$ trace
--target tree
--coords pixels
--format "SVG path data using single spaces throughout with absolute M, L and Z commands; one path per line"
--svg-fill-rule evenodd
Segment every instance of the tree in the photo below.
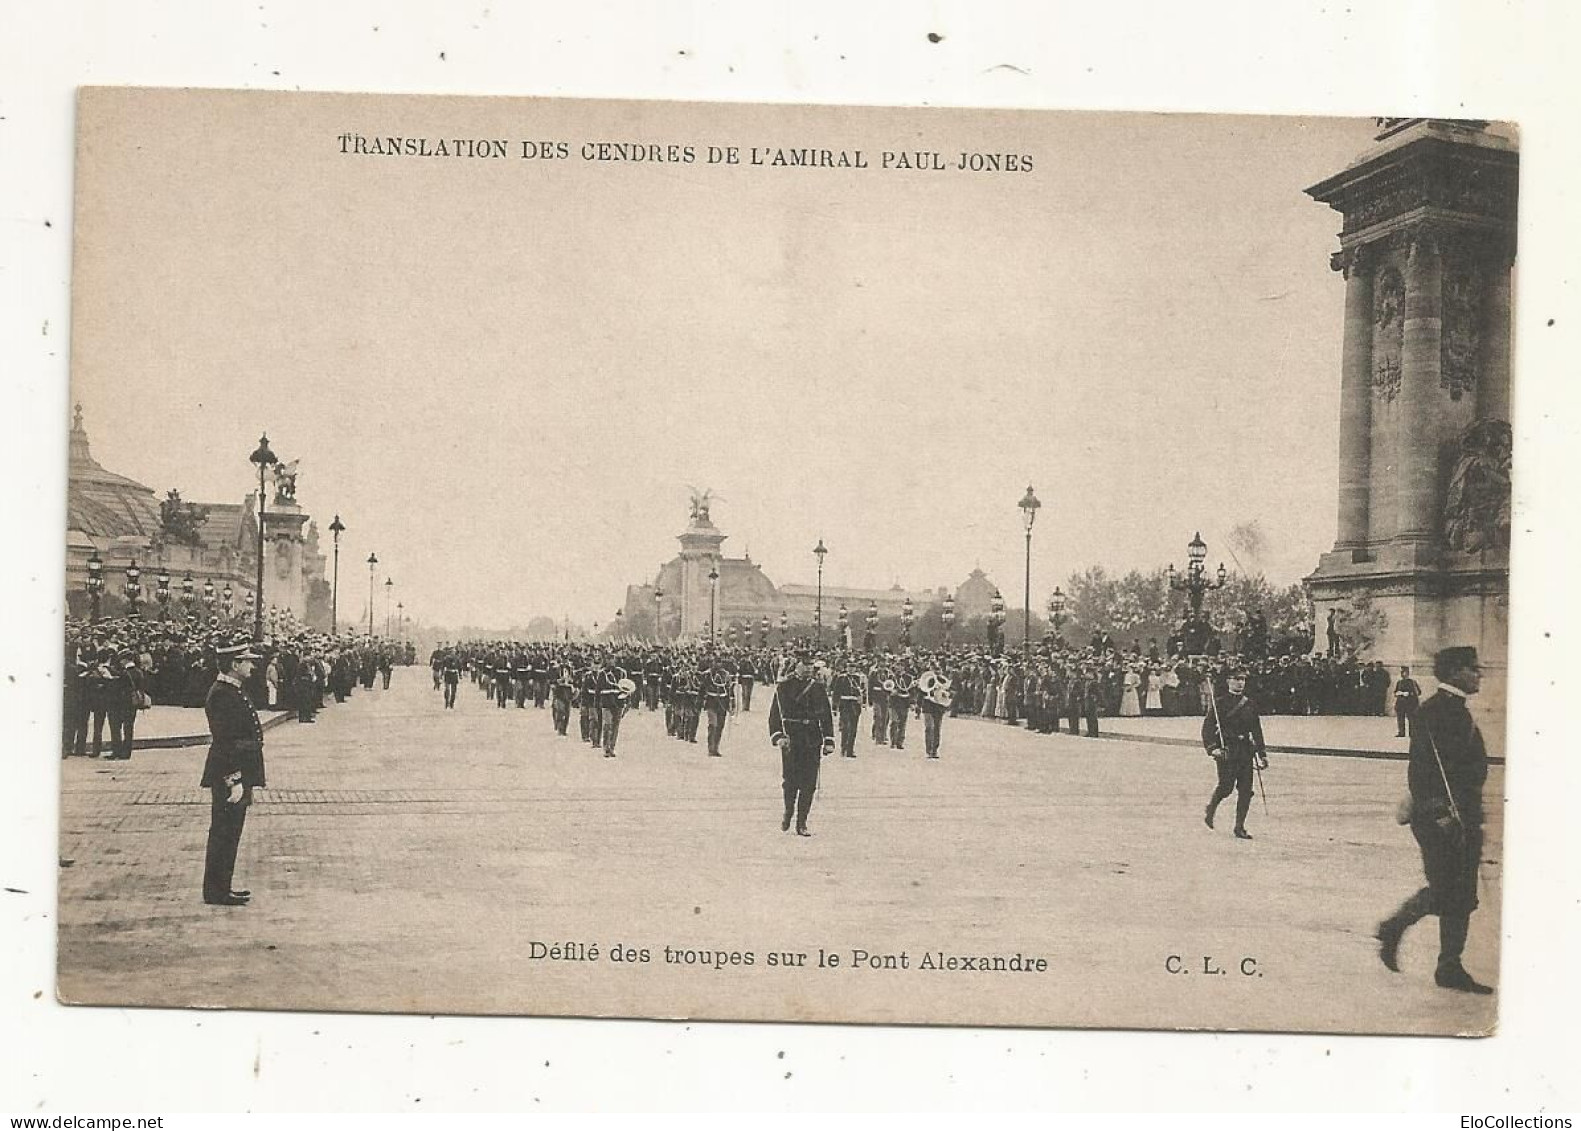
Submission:
M 177 489 L 170 489 L 165 500 L 160 502 L 160 528 L 157 538 L 160 543 L 196 546 L 201 544 L 201 529 L 208 519 L 210 508 L 197 504 L 183 502 Z

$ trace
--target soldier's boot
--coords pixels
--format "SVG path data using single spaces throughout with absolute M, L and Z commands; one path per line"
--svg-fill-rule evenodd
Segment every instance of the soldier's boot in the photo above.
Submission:
M 1233 831 L 1236 838 L 1250 840 L 1251 836 L 1245 827 L 1245 821 L 1251 805 L 1252 795 L 1249 791 L 1237 795 L 1236 818 L 1236 823 Z
M 1205 807 L 1204 814 L 1204 822 L 1210 829 L 1214 828 L 1214 824 L 1217 808 L 1228 794 L 1216 790 Z
M 1405 901 L 1394 914 L 1379 923 L 1375 936 L 1379 943 L 1379 958 L 1388 969 L 1395 972 L 1399 971 L 1398 952 L 1404 934 L 1407 929 L 1431 912 L 1430 888 L 1424 887 Z
M 796 804 L 796 790 L 792 787 L 786 785 L 783 789 L 784 801 L 784 810 L 781 827 L 783 831 L 789 831 Z
M 1448 915 L 1440 913 L 1440 953 L 1434 981 L 1440 987 L 1475 994 L 1484 995 L 1494 993 L 1492 987 L 1477 982 L 1463 967 L 1461 959 L 1469 927 L 1469 913 Z
M 813 797 L 811 792 L 803 790 L 799 796 L 796 815 L 796 832 L 798 836 L 810 837 L 812 835 L 807 824 Z

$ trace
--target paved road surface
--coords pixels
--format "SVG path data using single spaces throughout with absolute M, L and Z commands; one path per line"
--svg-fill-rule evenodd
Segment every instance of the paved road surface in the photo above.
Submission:
M 309 727 L 290 722 L 266 736 L 270 786 L 249 815 L 236 881 L 255 893 L 248 909 L 206 907 L 198 898 L 208 801 L 198 786 L 202 749 L 142 751 L 129 763 L 64 762 L 59 989 L 64 1001 L 262 1008 L 812 1019 L 845 1014 L 862 1020 L 1468 1033 L 1492 1026 L 1494 1004 L 1432 987 L 1437 925 L 1429 919 L 1407 937 L 1401 975 L 1383 970 L 1370 935 L 1378 919 L 1421 882 L 1414 843 L 1390 818 L 1404 787 L 1401 763 L 1278 755 L 1267 775 L 1270 814 L 1254 807 L 1252 844 L 1232 839 L 1228 805 L 1214 833 L 1199 818 L 1212 778 L 1210 761 L 1185 747 L 1041 736 L 983 721 L 947 720 L 942 761 L 923 759 L 920 721 L 903 753 L 860 742 L 858 760 L 826 759 L 811 840 L 781 833 L 778 755 L 766 745 L 766 697 L 730 723 L 724 759 L 665 737 L 661 715 L 628 714 L 616 760 L 552 732 L 548 711 L 496 709 L 464 684 L 457 711 L 445 712 L 422 669 L 403 669 L 389 691 L 362 692 Z M 1496 981 L 1502 826 L 1492 824 L 1467 964 L 1482 979 Z M 921 970 L 924 952 L 1046 959 L 1043 973 Z M 533 959 L 533 945 L 598 944 L 599 960 Z M 752 966 L 665 961 L 671 951 L 752 953 Z M 906 958 L 908 969 L 853 968 L 854 950 Z M 649 950 L 648 963 L 612 961 L 614 945 Z M 817 968 L 819 948 L 840 956 L 839 968 Z M 806 967 L 770 966 L 781 953 Z

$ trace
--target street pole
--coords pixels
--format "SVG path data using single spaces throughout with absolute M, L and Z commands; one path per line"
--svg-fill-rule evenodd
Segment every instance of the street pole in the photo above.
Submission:
M 253 635 L 255 640 L 263 640 L 264 558 L 264 545 L 266 512 L 265 479 L 266 467 L 278 463 L 277 456 L 269 449 L 266 433 L 261 436 L 260 445 L 249 458 L 258 466 L 259 493 L 258 523 L 256 545 L 256 585 L 257 601 L 255 608 Z
M 340 537 L 346 528 L 341 521 L 340 516 L 336 514 L 330 528 L 334 539 L 334 559 L 332 589 L 332 635 L 338 635 L 338 564 Z
M 375 572 L 378 561 L 375 553 L 371 553 L 368 560 L 370 585 L 369 594 L 368 617 L 368 635 L 371 639 L 374 634 L 374 606 L 375 584 Z

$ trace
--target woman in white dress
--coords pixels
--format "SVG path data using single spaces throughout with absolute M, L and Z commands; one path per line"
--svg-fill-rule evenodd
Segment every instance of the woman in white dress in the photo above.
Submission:
M 1135 667 L 1129 667 L 1126 672 L 1123 681 L 1123 689 L 1119 712 L 1120 717 L 1139 717 L 1142 713 L 1140 705 L 1138 690 L 1141 684 L 1141 676 Z
M 1162 689 L 1164 676 L 1160 668 L 1155 667 L 1150 670 L 1150 676 L 1144 710 L 1146 714 L 1163 714 L 1163 706 Z

